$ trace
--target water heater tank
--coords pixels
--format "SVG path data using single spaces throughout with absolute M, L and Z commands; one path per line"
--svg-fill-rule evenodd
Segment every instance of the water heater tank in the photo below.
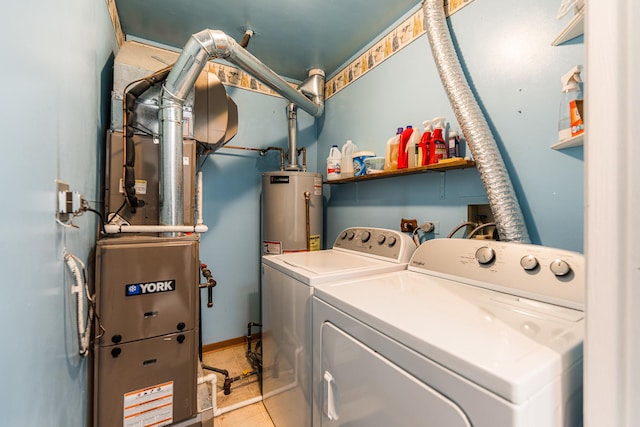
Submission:
M 263 173 L 262 200 L 262 220 L 263 254 L 268 255 L 302 251 L 312 251 L 322 249 L 323 209 L 322 184 L 322 175 L 317 173 L 290 171 L 279 171 Z

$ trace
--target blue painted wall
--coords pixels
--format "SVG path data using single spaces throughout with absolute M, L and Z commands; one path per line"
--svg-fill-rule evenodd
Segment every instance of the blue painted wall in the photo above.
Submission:
M 98 172 L 102 157 L 104 133 L 109 124 L 108 112 L 112 65 L 116 45 L 113 28 L 104 1 L 66 0 L 55 2 L 37 0 L 3 5 L 3 23 L 0 27 L 0 43 L 2 55 L 2 103 L 0 110 L 4 153 L 0 158 L 0 173 L 4 184 L 3 207 L 0 211 L 2 238 L 0 269 L 2 273 L 2 301 L 0 305 L 0 322 L 4 327 L 1 359 L 3 386 L 0 392 L 2 424 L 9 426 L 83 426 L 87 416 L 87 360 L 78 356 L 74 300 L 70 291 L 72 280 L 63 263 L 63 251 L 67 249 L 88 263 L 89 253 L 95 242 L 97 220 L 91 213 L 73 220 L 79 228 L 64 228 L 55 222 L 56 178 L 67 182 L 73 190 L 81 193 L 98 209 L 99 191 Z
M 476 0 L 450 18 L 450 28 L 466 74 L 491 127 L 518 196 L 533 243 L 579 251 L 583 251 L 583 147 L 560 151 L 548 148 L 557 141 L 557 126 L 561 86 L 560 79 L 571 67 L 584 62 L 584 46 L 580 42 L 552 48 L 551 43 L 566 22 L 555 20 L 559 4 L 556 0 L 529 2 L 506 2 L 495 0 Z M 422 120 L 445 115 L 453 128 L 459 129 L 435 67 L 427 36 L 424 35 L 328 100 L 324 122 L 318 135 L 319 171 L 325 170 L 324 160 L 332 144 L 342 144 L 350 138 L 362 149 L 373 150 L 383 156 L 386 140 L 395 133 L 395 129 L 409 124 L 422 126 Z M 468 204 L 487 203 L 486 194 L 476 170 L 462 170 L 445 173 L 393 178 L 352 184 L 325 186 L 327 216 L 326 243 L 330 245 L 341 230 L 349 226 L 366 225 L 398 229 L 401 217 L 440 222 L 440 238 L 466 219 Z
M 213 291 L 214 305 L 211 309 L 206 307 L 206 291 L 202 290 L 202 302 L 203 343 L 213 343 L 246 335 L 248 322 L 260 322 L 260 296 L 259 292 L 261 243 L 260 232 L 260 203 L 263 172 L 279 170 L 280 162 L 278 151 L 271 151 L 261 157 L 258 152 L 223 148 L 215 153 L 206 160 L 203 167 L 203 199 L 204 221 L 209 227 L 209 231 L 201 237 L 201 258 L 210 268 L 218 284 Z M 263 149 L 273 146 L 288 149 L 288 135 L 286 110 L 287 102 L 282 98 L 265 95 L 227 86 L 227 92 L 238 106 L 238 133 L 227 145 Z M 316 146 L 316 121 L 304 111 L 298 109 L 298 148 L 306 147 L 308 164 L 314 169 L 317 163 Z
M 80 229 L 64 229 L 54 221 L 55 178 L 68 182 L 73 190 L 84 194 L 94 207 L 98 207 L 104 132 L 107 128 L 112 64 L 116 45 L 105 3 L 67 0 L 54 4 L 40 0 L 27 3 L 14 3 L 5 7 L 7 18 L 0 30 L 3 59 L 3 102 L 0 108 L 5 150 L 0 169 L 5 187 L 2 215 L 2 255 L 0 259 L 4 288 L 0 319 L 6 328 L 4 351 L 0 359 L 5 387 L 0 394 L 5 425 L 77 426 L 86 424 L 87 363 L 77 355 L 74 307 L 70 292 L 71 278 L 63 266 L 62 255 L 65 248 L 87 261 L 96 236 L 96 219 L 88 213 L 74 221 Z M 524 3 L 477 0 L 451 18 L 452 31 L 470 79 L 491 125 L 510 172 L 534 242 L 583 251 L 583 172 L 582 147 L 559 152 L 548 148 L 555 140 L 561 76 L 572 66 L 583 62 L 583 45 L 549 46 L 564 23 L 556 22 L 557 0 Z M 279 167 L 275 151 L 262 158 L 254 152 L 224 149 L 207 159 L 204 166 L 204 218 L 211 231 L 202 237 L 201 259 L 209 265 L 218 281 L 212 309 L 203 308 L 203 340 L 205 344 L 245 335 L 247 322 L 259 320 L 259 278 L 261 173 Z M 441 115 L 454 118 L 435 69 L 426 37 L 420 39 L 327 101 L 326 115 L 317 121 L 299 111 L 299 145 L 307 148 L 309 169 L 323 171 L 330 145 L 352 139 L 361 147 L 381 151 L 396 127 Z M 466 218 L 466 204 L 487 201 L 476 170 L 461 170 L 442 174 L 422 175 L 337 186 L 325 186 L 327 241 L 329 246 L 340 230 L 353 224 L 397 228 L 401 217 L 439 221 L 442 235 Z M 285 102 L 281 99 L 231 88 L 227 89 L 239 108 L 239 133 L 229 144 L 251 147 L 286 146 Z

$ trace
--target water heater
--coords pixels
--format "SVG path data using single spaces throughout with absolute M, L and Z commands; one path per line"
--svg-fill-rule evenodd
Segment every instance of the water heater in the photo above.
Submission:
M 262 200 L 262 221 L 263 255 L 268 255 L 302 251 L 312 251 L 322 249 L 323 229 L 323 214 L 322 175 L 317 173 L 290 171 L 278 171 L 263 173 Z

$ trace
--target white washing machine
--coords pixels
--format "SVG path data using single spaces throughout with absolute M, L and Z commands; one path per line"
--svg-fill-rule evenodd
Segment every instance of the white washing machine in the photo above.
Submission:
M 262 351 L 263 360 L 262 387 L 264 405 L 277 427 L 302 427 L 311 425 L 312 415 L 311 403 L 312 397 L 312 297 L 314 286 L 323 283 L 352 279 L 406 269 L 408 262 L 416 247 L 410 237 L 398 231 L 375 228 L 358 227 L 345 229 L 337 238 L 332 249 L 319 251 L 290 253 L 263 257 L 262 272 Z
M 407 270 L 360 279 L 326 283 L 316 286 L 313 299 L 313 401 L 313 426 L 379 426 L 570 427 L 582 425 L 582 377 L 584 325 L 584 256 L 578 253 L 533 245 L 462 239 L 438 239 L 426 242 L 415 251 Z

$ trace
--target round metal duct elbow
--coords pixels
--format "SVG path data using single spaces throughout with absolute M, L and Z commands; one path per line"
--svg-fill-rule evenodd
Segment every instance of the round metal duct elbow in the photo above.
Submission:
M 423 0 L 424 23 L 437 69 L 457 120 L 473 155 L 493 213 L 498 231 L 501 240 L 522 243 L 531 243 L 521 209 L 503 160 L 491 131 L 469 86 L 454 48 L 446 21 L 443 4 L 443 0 Z

